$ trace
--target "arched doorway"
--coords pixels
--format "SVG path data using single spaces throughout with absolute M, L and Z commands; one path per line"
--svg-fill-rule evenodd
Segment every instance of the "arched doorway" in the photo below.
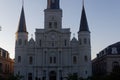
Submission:
M 51 71 L 49 74 L 49 80 L 57 80 L 56 77 L 56 72 L 55 71 Z

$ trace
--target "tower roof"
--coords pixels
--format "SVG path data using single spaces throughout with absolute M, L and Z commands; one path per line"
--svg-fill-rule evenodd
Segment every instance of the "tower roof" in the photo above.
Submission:
M 80 25 L 79 32 L 82 31 L 88 31 L 89 33 L 89 29 L 87 19 L 85 11 L 84 4 L 83 5 L 82 9 L 81 20 Z
M 17 32 L 27 32 L 26 28 L 26 24 L 24 12 L 24 8 L 22 6 L 21 14 L 18 26 L 18 28 Z
M 59 9 L 59 0 L 47 0 L 47 9 Z
M 77 42 L 77 40 L 74 36 L 71 41 L 72 42 Z

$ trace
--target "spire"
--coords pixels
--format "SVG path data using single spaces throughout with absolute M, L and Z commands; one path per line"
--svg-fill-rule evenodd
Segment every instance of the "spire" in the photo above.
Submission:
M 59 0 L 47 0 L 47 9 L 59 9 Z
M 82 31 L 88 31 L 89 33 L 89 29 L 87 19 L 84 6 L 84 0 L 83 1 L 82 12 L 81 16 L 81 20 L 80 25 L 79 32 Z
M 22 4 L 22 7 L 21 14 L 18 27 L 18 31 L 16 32 L 27 32 L 26 27 L 25 17 L 24 12 L 24 8 Z

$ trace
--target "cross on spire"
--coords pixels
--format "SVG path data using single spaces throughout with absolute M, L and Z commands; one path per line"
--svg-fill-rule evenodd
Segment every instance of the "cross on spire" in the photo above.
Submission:
M 79 32 L 82 31 L 86 31 L 90 32 L 89 29 L 87 19 L 85 10 L 84 5 L 84 0 L 82 0 L 82 5 L 83 3 L 82 10 L 81 18 L 80 25 Z
M 22 0 L 22 6 L 24 6 L 24 0 Z
M 33 38 L 33 34 L 31 34 L 32 39 Z
M 82 0 L 82 6 L 84 6 L 84 0 Z
M 84 7 L 85 2 L 86 1 L 82 0 L 82 7 Z
M 75 37 L 75 33 L 73 33 L 73 37 Z
M 20 18 L 18 26 L 18 31 L 16 32 L 27 32 L 26 25 L 25 16 L 24 11 L 24 7 L 22 5 L 22 8 Z

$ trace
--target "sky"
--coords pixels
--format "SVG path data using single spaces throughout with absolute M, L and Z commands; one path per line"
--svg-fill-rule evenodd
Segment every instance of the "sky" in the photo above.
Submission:
M 92 53 L 91 51 L 92 57 L 92 59 L 96 57 L 96 54 L 106 47 L 112 44 L 120 41 L 120 35 L 119 37 L 120 31 L 120 0 L 85 0 L 85 8 L 88 22 L 89 28 L 91 32 L 91 47 Z M 17 30 L 22 6 L 22 0 L 0 0 L 0 26 L 2 26 L 2 31 L 0 31 L 0 47 L 6 50 L 10 53 L 10 57 L 13 58 L 14 58 L 15 52 L 15 34 Z M 44 28 L 44 9 L 46 9 L 47 5 L 47 0 L 24 0 L 24 4 L 25 16 L 26 20 L 27 30 L 29 33 L 29 40 L 31 37 L 31 35 L 32 33 L 34 37 L 35 29 L 38 28 Z M 60 0 L 60 7 L 63 11 L 63 20 L 62 27 L 65 28 L 71 28 L 71 37 L 72 39 L 74 32 L 75 34 L 76 39 L 78 35 L 77 34 L 79 28 L 81 15 L 82 4 L 82 0 Z

